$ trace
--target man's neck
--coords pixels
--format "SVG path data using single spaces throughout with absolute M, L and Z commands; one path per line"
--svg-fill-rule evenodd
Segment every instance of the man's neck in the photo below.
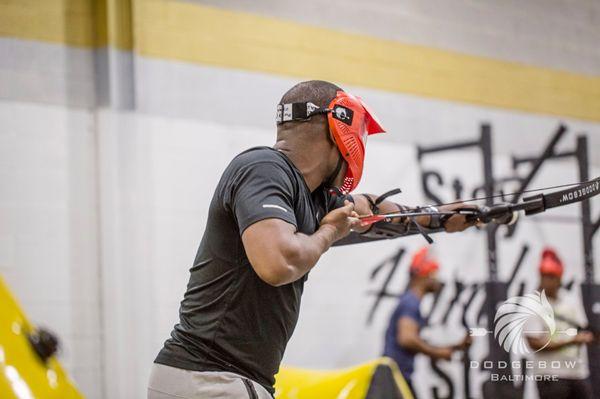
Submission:
M 545 290 L 542 286 L 539 286 L 538 289 L 539 292 L 544 292 L 546 296 L 548 299 L 554 301 L 558 299 L 560 288 L 556 290 L 552 291 Z
M 409 288 L 410 291 L 416 296 L 420 299 L 422 299 L 425 294 L 425 292 L 424 288 L 418 285 L 411 285 Z
M 301 173 L 310 191 L 312 192 L 322 184 L 324 179 L 318 164 L 315 164 L 314 159 L 310 159 L 312 155 L 306 152 L 295 151 L 291 149 L 284 140 L 276 142 L 273 148 L 283 153 L 294 165 Z

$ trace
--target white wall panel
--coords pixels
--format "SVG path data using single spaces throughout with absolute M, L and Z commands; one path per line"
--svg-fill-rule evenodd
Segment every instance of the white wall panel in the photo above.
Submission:
M 274 131 L 275 127 L 274 118 L 276 105 L 284 92 L 303 79 L 277 77 L 258 73 L 196 65 L 139 57 L 136 63 L 136 75 L 140 80 L 136 103 L 141 112 L 156 115 L 166 115 L 172 117 L 197 119 L 235 126 L 246 126 L 251 129 L 258 128 Z M 600 124 L 565 118 L 519 112 L 488 107 L 454 103 L 447 101 L 422 98 L 416 96 L 370 89 L 342 86 L 347 90 L 362 97 L 375 112 L 387 130 L 387 134 L 373 137 L 374 141 L 390 141 L 409 144 L 419 143 L 430 144 L 452 137 L 470 135 L 477 131 L 481 122 L 486 121 L 491 123 L 495 132 L 494 139 L 495 151 L 504 154 L 513 150 L 516 142 L 525 151 L 536 148 L 537 144 L 551 135 L 561 121 L 565 122 L 573 132 L 589 133 L 591 148 L 600 147 Z M 600 153 L 591 151 L 590 161 L 600 166 Z
M 102 388 L 99 383 L 102 366 L 100 346 L 102 332 L 99 311 L 97 237 L 96 209 L 95 140 L 92 115 L 87 112 L 70 110 L 64 108 L 17 103 L 0 102 L 0 221 L 0 271 L 33 322 L 55 331 L 63 343 L 63 360 L 82 390 L 91 398 L 99 398 Z

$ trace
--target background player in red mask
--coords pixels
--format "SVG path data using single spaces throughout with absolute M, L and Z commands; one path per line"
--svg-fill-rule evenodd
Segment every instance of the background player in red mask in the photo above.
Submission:
M 554 312 L 554 319 L 556 327 L 556 333 L 551 337 L 544 333 L 545 327 L 539 320 L 535 319 L 529 328 L 537 332 L 528 334 L 527 339 L 533 351 L 540 350 L 534 354 L 535 374 L 552 377 L 538 380 L 537 385 L 540 399 L 566 399 L 571 398 L 592 399 L 592 391 L 588 379 L 589 373 L 585 351 L 585 345 L 593 340 L 593 335 L 588 331 L 582 330 L 582 326 L 586 325 L 585 316 L 582 310 L 582 306 L 564 295 L 560 289 L 564 268 L 561 260 L 553 249 L 547 248 L 542 252 L 539 266 L 540 282 L 539 290 L 544 292 Z M 574 334 L 568 334 L 567 331 L 578 331 Z
M 428 247 L 424 247 L 414 254 L 409 270 L 410 278 L 408 289 L 399 299 L 398 305 L 392 314 L 385 336 L 384 356 L 394 359 L 416 398 L 416 394 L 412 384 L 412 375 L 414 371 L 414 361 L 416 354 L 420 353 L 435 359 L 450 360 L 453 352 L 464 349 L 466 345 L 470 345 L 470 338 L 466 337 L 462 343 L 453 346 L 439 347 L 431 345 L 420 337 L 420 330 L 426 323 L 420 311 L 421 300 L 427 293 L 435 293 L 442 287 L 437 277 L 439 266 L 437 260 L 433 258 Z

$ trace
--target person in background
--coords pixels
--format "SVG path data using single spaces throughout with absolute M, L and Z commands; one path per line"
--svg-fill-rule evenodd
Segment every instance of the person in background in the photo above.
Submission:
M 581 326 L 585 325 L 585 317 L 581 307 L 566 298 L 560 290 L 564 268 L 561 260 L 553 249 L 547 248 L 542 253 L 539 269 L 540 279 L 540 290 L 544 293 L 553 309 L 556 328 L 556 333 L 550 337 L 546 334 L 537 331 L 544 331 L 545 327 L 540 320 L 536 320 L 537 325 L 532 326 L 535 333 L 529 333 L 527 337 L 528 343 L 535 352 L 534 357 L 535 372 L 539 375 L 543 375 L 553 377 L 536 380 L 540 399 L 565 399 L 570 398 L 589 399 L 593 397 L 590 383 L 588 379 L 589 373 L 584 345 L 593 340 L 593 334 L 588 331 L 583 331 Z M 566 333 L 570 328 L 579 330 L 574 336 Z M 562 364 L 560 368 L 550 368 L 549 364 L 558 364 Z
M 414 254 L 409 270 L 410 280 L 407 291 L 400 296 L 398 305 L 392 314 L 385 336 L 384 356 L 392 358 L 397 364 L 402 374 L 416 399 L 416 395 L 412 382 L 412 375 L 414 371 L 414 361 L 416 354 L 420 353 L 435 359 L 450 360 L 453 352 L 463 349 L 470 344 L 470 338 L 466 337 L 464 341 L 457 345 L 441 347 L 431 345 L 420 337 L 420 330 L 425 325 L 425 321 L 420 311 L 420 303 L 425 294 L 438 292 L 442 287 L 437 277 L 439 263 L 431 256 L 428 247 L 424 247 Z

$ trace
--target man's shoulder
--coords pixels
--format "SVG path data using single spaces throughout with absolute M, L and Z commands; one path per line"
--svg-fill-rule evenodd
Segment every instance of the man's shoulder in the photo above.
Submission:
M 223 174 L 221 182 L 234 185 L 244 182 L 253 182 L 253 184 L 264 183 L 278 183 L 295 191 L 299 183 L 298 173 L 295 168 L 285 156 L 274 149 L 269 147 L 254 147 L 243 152 L 234 157 Z
M 570 312 L 575 309 L 579 307 L 579 305 L 574 297 L 568 293 L 566 293 L 561 289 L 558 293 L 556 298 L 550 302 L 552 307 L 555 311 L 559 310 L 563 310 L 565 312 Z
M 418 297 L 409 291 L 402 294 L 399 298 L 398 304 L 396 309 L 397 313 L 404 313 L 414 311 L 418 311 L 420 307 L 420 301 Z
M 420 301 L 419 297 L 409 290 L 405 291 L 400 297 L 400 303 L 404 303 L 408 305 L 414 306 L 414 305 L 418 306 L 420 305 Z
M 235 156 L 230 165 L 241 167 L 246 166 L 250 166 L 263 163 L 269 163 L 279 165 L 286 168 L 290 168 L 283 155 L 276 150 L 270 147 L 253 147 Z
M 284 155 L 275 149 L 268 147 L 253 147 L 239 154 L 233 158 L 226 170 L 225 175 L 231 178 L 251 174 L 254 176 L 269 176 L 273 179 L 281 181 L 288 181 L 294 184 L 298 184 L 298 174 L 299 174 L 289 159 Z
M 555 313 L 560 316 L 566 317 L 579 323 L 585 323 L 587 318 L 583 309 L 583 304 L 579 297 L 563 292 L 559 292 L 557 300 L 552 304 L 553 309 Z

